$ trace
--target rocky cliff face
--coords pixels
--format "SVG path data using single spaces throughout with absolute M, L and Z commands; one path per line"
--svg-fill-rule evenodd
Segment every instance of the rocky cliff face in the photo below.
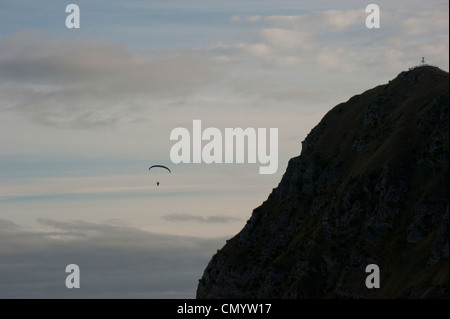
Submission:
M 449 226 L 449 88 L 448 73 L 434 67 L 425 66 L 401 74 L 387 84 L 378 86 L 334 107 L 310 133 L 302 144 L 301 156 L 291 159 L 280 183 L 261 206 L 255 209 L 242 231 L 234 237 L 212 258 L 199 282 L 197 298 L 430 298 L 449 297 Z M 381 275 L 381 289 L 368 289 L 365 284 L 366 274 L 365 269 L 368 264 L 378 264 Z

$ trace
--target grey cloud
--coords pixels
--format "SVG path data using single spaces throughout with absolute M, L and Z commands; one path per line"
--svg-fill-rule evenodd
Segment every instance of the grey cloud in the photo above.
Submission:
M 13 231 L 19 229 L 19 226 L 16 224 L 8 220 L 2 219 L 0 217 L 0 230 L 5 231 Z
M 308 26 L 307 28 L 337 30 L 341 30 L 364 21 L 366 14 L 364 10 L 364 6 L 359 7 L 361 8 L 350 10 L 338 10 L 334 9 L 330 10 L 318 11 L 306 14 L 289 15 L 281 16 L 249 16 L 245 18 L 245 21 L 251 23 L 264 23 L 298 29 Z
M 399 72 L 420 62 L 420 57 L 426 54 L 428 62 L 437 65 L 441 68 L 448 69 L 448 1 L 433 1 L 433 5 L 415 1 L 405 6 L 390 2 L 379 3 L 381 10 L 381 29 L 370 30 L 365 27 L 365 4 L 355 4 L 344 10 L 309 11 L 300 14 L 272 16 L 234 16 L 231 22 L 244 22 L 253 27 L 258 36 L 254 42 L 239 43 L 234 45 L 221 43 L 208 49 L 229 69 L 232 79 L 227 83 L 230 90 L 257 101 L 259 106 L 278 104 L 284 106 L 320 108 L 328 107 L 366 89 L 396 76 Z M 242 72 L 250 66 L 254 72 Z
M 75 39 L 58 39 L 54 40 L 40 39 L 30 39 L 22 34 L 17 34 L 0 43 L 0 47 L 3 53 L 0 57 L 0 76 L 3 81 L 39 84 L 50 84 L 54 85 L 69 84 L 75 87 L 87 88 L 89 85 L 96 84 L 92 90 L 101 93 L 109 92 L 114 93 L 111 88 L 134 92 L 149 92 L 159 95 L 180 94 L 192 89 L 197 84 L 207 81 L 209 69 L 206 61 L 198 61 L 192 55 L 181 52 L 164 52 L 160 54 L 154 51 L 150 56 L 140 56 L 127 51 L 122 45 L 105 42 L 101 40 Z
M 158 111 L 186 105 L 198 107 L 198 97 L 211 95 L 233 99 L 245 98 L 247 102 L 241 103 L 237 107 L 252 107 L 289 105 L 321 105 L 325 108 L 336 103 L 335 95 L 324 101 L 330 90 L 345 91 L 339 99 L 348 98 L 347 94 L 359 92 L 371 85 L 385 81 L 418 62 L 421 56 L 426 55 L 427 61 L 448 70 L 448 1 L 434 1 L 430 4 L 419 1 L 412 1 L 406 5 L 383 1 L 379 4 L 382 11 L 380 30 L 368 30 L 365 26 L 365 4 L 347 2 L 341 10 L 307 11 L 303 14 L 300 10 L 289 15 L 234 16 L 230 22 L 238 29 L 241 24 L 232 22 L 238 20 L 252 28 L 255 36 L 239 43 L 224 43 L 217 39 L 217 45 L 196 49 L 153 51 L 148 55 L 134 54 L 121 45 L 98 40 L 79 39 L 71 41 L 66 39 L 49 40 L 26 34 L 17 34 L 0 42 L 0 107 L 18 112 L 32 121 L 49 126 L 76 128 L 110 127 L 124 121 L 135 123 L 144 117 L 150 122 Z M 209 103 L 207 110 L 221 110 L 220 105 Z M 317 95 L 323 100 L 317 102 Z
M 151 233 L 136 228 L 120 225 L 90 223 L 82 221 L 64 222 L 41 218 L 40 222 L 47 230 L 36 231 L 23 229 L 6 220 L 0 220 L 0 226 L 11 231 L 0 231 L 0 265 L 2 272 L 0 279 L 0 298 L 194 298 L 197 282 L 213 253 L 223 245 L 225 239 L 204 239 Z M 65 266 L 74 263 L 80 267 L 81 288 L 69 290 L 65 286 Z M 73 236 L 73 234 L 83 234 L 83 236 Z
M 238 221 L 240 221 L 240 219 L 234 217 L 221 215 L 215 216 L 209 216 L 205 217 L 196 215 L 188 214 L 168 214 L 170 215 L 166 215 L 162 216 L 162 219 L 172 222 L 181 222 L 192 221 L 202 223 L 228 223 Z
M 213 75 L 211 65 L 207 59 L 202 59 L 188 52 L 154 52 L 147 56 L 133 54 L 120 45 L 110 43 L 99 40 L 75 39 L 64 39 L 48 40 L 37 37 L 32 39 L 29 33 L 20 33 L 0 42 L 0 83 L 1 107 L 18 112 L 31 120 L 42 124 L 75 128 L 95 127 L 101 125 L 113 125 L 126 114 L 131 115 L 156 104 L 160 99 L 182 99 L 191 94 L 200 87 L 207 85 Z

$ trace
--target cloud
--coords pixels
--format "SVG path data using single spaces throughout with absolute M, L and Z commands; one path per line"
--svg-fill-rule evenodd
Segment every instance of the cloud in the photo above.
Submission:
M 19 229 L 21 228 L 16 224 L 8 220 L 2 219 L 0 217 L 0 229 L 3 231 L 15 231 Z
M 229 83 L 233 90 L 257 102 L 261 107 L 276 103 L 285 106 L 296 105 L 306 109 L 309 105 L 317 110 L 325 105 L 331 106 L 371 86 L 376 85 L 393 78 L 400 72 L 420 62 L 420 58 L 425 54 L 428 62 L 448 70 L 448 3 L 436 1 L 430 6 L 414 1 L 406 6 L 398 6 L 391 3 L 380 3 L 382 28 L 375 30 L 366 28 L 365 23 L 366 18 L 365 5 L 357 8 L 308 11 L 292 15 L 242 15 L 232 20 L 240 22 L 239 27 L 244 23 L 255 32 L 254 41 L 243 42 L 236 44 L 219 44 L 209 49 L 221 57 L 229 71 L 236 74 Z M 342 83 L 342 77 L 347 79 Z
M 341 30 L 347 28 L 351 26 L 363 26 L 363 24 L 367 15 L 365 12 L 364 8 L 354 10 L 329 10 L 322 13 L 324 20 L 324 24 L 332 28 L 336 28 L 337 30 Z
M 285 68 L 296 66 L 304 69 L 308 67 L 305 63 L 326 69 L 336 69 L 337 65 L 349 66 L 348 59 L 350 55 L 354 66 L 361 68 L 367 67 L 366 61 L 380 55 L 380 51 L 401 51 L 406 57 L 410 57 L 413 49 L 424 49 L 434 42 L 440 49 L 445 47 L 446 41 L 442 42 L 439 37 L 443 34 L 448 35 L 448 3 L 437 1 L 432 5 L 422 8 L 416 2 L 407 7 L 396 8 L 389 4 L 380 4 L 381 10 L 382 28 L 376 31 L 368 30 L 365 26 L 366 13 L 365 6 L 356 9 L 340 10 L 307 11 L 301 14 L 293 15 L 274 15 L 264 16 L 258 15 L 240 16 L 238 21 L 244 21 L 258 26 L 260 38 L 257 43 L 240 44 L 241 48 L 260 47 L 265 47 L 264 51 L 259 51 L 254 55 L 283 67 L 282 61 L 290 60 L 292 63 L 284 63 Z M 441 67 L 448 68 L 448 60 L 435 55 L 440 60 Z M 335 51 L 340 51 L 344 54 L 331 54 Z M 419 42 L 416 36 L 422 36 Z
M 199 59 L 188 52 L 154 52 L 147 56 L 133 54 L 120 45 L 99 40 L 85 39 L 62 39 L 48 40 L 41 37 L 33 37 L 28 33 L 18 33 L 0 42 L 0 95 L 2 96 L 1 107 L 18 112 L 33 121 L 43 124 L 64 127 L 93 127 L 113 125 L 126 115 L 144 110 L 161 99 L 180 99 L 190 94 L 200 86 L 204 86 L 211 80 L 212 72 L 208 61 Z
M 342 30 L 348 27 L 364 23 L 366 15 L 364 8 L 360 9 L 348 10 L 337 10 L 311 11 L 304 14 L 292 15 L 276 15 L 268 16 L 254 15 L 245 17 L 244 20 L 249 23 L 264 23 L 272 25 L 281 26 L 298 30 L 303 29 L 313 29 L 318 30 L 323 29 L 332 30 Z M 241 21 L 236 19 L 232 19 L 232 21 Z
M 45 39 L 42 35 L 21 32 L 0 41 L 0 106 L 21 115 L 34 123 L 61 128 L 81 128 L 116 127 L 125 122 L 134 125 L 138 122 L 159 125 L 159 115 L 170 110 L 186 107 L 194 113 L 210 116 L 230 110 L 273 108 L 281 104 L 291 107 L 306 106 L 327 108 L 366 88 L 386 81 L 416 63 L 425 54 L 429 63 L 448 69 L 448 9 L 448 4 L 438 0 L 429 6 L 417 1 L 398 9 L 394 4 L 380 3 L 382 26 L 378 31 L 365 28 L 366 7 L 347 3 L 347 9 L 317 10 L 298 10 L 302 13 L 289 15 L 240 14 L 230 16 L 229 29 L 243 34 L 234 42 L 228 38 L 228 42 L 214 35 L 209 46 L 184 49 L 167 48 L 139 54 L 130 51 L 122 45 L 97 39 Z M 205 103 L 205 95 L 211 100 L 236 101 L 240 103 Z M 330 89 L 341 92 L 340 97 L 330 93 Z M 341 81 L 343 75 L 347 81 Z
M 408 18 L 401 22 L 405 33 L 412 35 L 417 35 L 428 34 L 432 32 L 439 32 L 449 29 L 449 16 L 448 11 L 442 11 L 429 9 L 427 10 L 423 10 L 419 12 L 415 15 Z
M 247 16 L 245 20 L 248 22 L 252 22 L 252 23 L 261 21 L 262 19 L 263 18 L 259 15 L 256 15 L 252 16 Z
M 25 229 L 7 220 L 0 219 L 0 240 L 2 244 L 0 248 L 0 256 L 2 272 L 0 279 L 0 298 L 191 298 L 195 296 L 196 286 L 205 266 L 215 251 L 223 245 L 224 239 L 205 239 L 152 233 L 117 223 L 100 224 L 83 221 L 71 221 L 65 222 L 49 219 L 39 219 L 43 229 L 37 230 Z M 80 267 L 81 279 L 81 288 L 70 290 L 65 287 L 65 266 L 74 263 Z
M 292 50 L 297 48 L 302 47 L 302 49 L 310 49 L 311 47 L 310 43 L 311 39 L 309 39 L 308 35 L 303 32 L 296 30 L 292 30 L 277 28 L 266 28 L 261 31 L 261 35 L 264 41 L 268 42 L 272 46 L 281 49 L 288 50 Z
M 162 219 L 172 222 L 185 222 L 190 221 L 202 223 L 228 223 L 238 221 L 240 221 L 240 219 L 234 217 L 228 216 L 211 216 L 205 217 L 196 215 L 188 214 L 168 214 L 170 215 L 166 215 L 162 216 Z
M 233 15 L 230 19 L 230 21 L 235 22 L 240 22 L 240 16 L 236 15 Z
M 192 89 L 197 83 L 204 83 L 207 79 L 208 70 L 205 61 L 200 62 L 188 56 L 183 56 L 181 52 L 159 54 L 155 52 L 149 56 L 136 55 L 128 51 L 121 45 L 93 39 L 75 38 L 63 38 L 52 40 L 39 37 L 30 38 L 28 33 L 20 33 L 11 36 L 0 44 L 3 53 L 0 57 L 1 78 L 3 81 L 50 85 L 55 92 L 61 83 L 86 88 L 85 80 L 90 84 L 97 83 L 92 91 L 99 91 L 106 90 L 111 93 L 110 87 L 122 91 L 140 92 L 144 89 L 153 94 L 166 96 L 170 94 L 182 94 Z

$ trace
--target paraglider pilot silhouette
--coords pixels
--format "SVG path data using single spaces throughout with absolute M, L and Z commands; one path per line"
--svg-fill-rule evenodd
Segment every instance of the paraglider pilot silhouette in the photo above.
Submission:
M 164 169 L 168 171 L 170 174 L 171 172 L 171 171 L 168 167 L 161 165 L 152 165 L 149 169 L 149 170 L 156 169 Z M 157 180 L 157 186 L 161 185 L 160 184 L 159 180 L 158 182 Z

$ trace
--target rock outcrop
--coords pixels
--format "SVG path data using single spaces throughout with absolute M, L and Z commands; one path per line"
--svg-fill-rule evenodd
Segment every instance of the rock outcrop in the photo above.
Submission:
M 448 73 L 434 67 L 424 66 L 400 74 L 387 84 L 378 86 L 334 107 L 310 133 L 302 143 L 301 155 L 290 160 L 282 180 L 261 206 L 255 209 L 244 228 L 213 256 L 199 282 L 197 298 L 448 298 L 449 262 L 449 88 Z M 367 289 L 365 267 L 370 264 L 378 264 L 381 275 L 381 288 Z

